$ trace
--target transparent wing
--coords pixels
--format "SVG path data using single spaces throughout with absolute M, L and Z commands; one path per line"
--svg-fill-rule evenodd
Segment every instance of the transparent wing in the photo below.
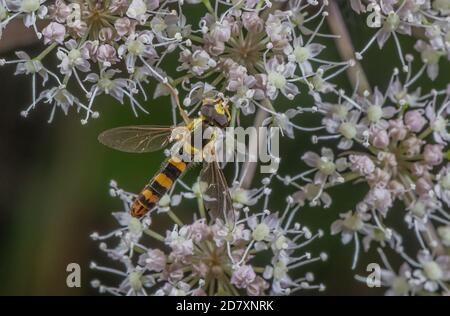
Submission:
M 217 162 L 213 161 L 214 162 L 203 162 L 203 167 L 200 176 L 200 181 L 204 182 L 207 186 L 203 196 L 205 207 L 209 212 L 212 218 L 216 218 L 219 217 L 224 219 L 226 223 L 233 227 L 235 223 L 235 214 L 232 200 L 226 180 L 224 175 Z
M 103 144 L 109 147 L 120 151 L 132 153 L 144 153 L 157 151 L 167 146 L 173 127 L 157 126 L 142 126 L 127 126 L 110 129 L 103 132 L 99 135 L 98 140 Z

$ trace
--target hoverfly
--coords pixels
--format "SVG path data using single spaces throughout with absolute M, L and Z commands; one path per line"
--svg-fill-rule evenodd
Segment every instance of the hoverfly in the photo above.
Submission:
M 110 129 L 100 134 L 98 138 L 101 143 L 109 147 L 120 151 L 134 153 L 145 153 L 157 151 L 169 145 L 173 138 L 174 133 L 180 126 L 169 127 L 161 126 L 127 126 Z M 187 170 L 192 163 L 192 158 L 187 161 L 180 159 L 179 155 L 172 155 L 164 161 L 161 168 L 143 189 L 133 202 L 130 211 L 131 215 L 138 218 L 153 210 L 161 198 Z M 200 182 L 205 182 L 207 186 L 203 194 L 204 205 L 213 218 L 220 216 L 229 224 L 234 224 L 234 210 L 231 197 L 225 177 L 217 161 L 213 159 L 212 161 L 202 161 L 203 166 L 199 176 Z M 205 130 L 209 127 L 223 129 L 229 126 L 231 118 L 228 108 L 227 100 L 221 97 L 215 99 L 204 99 L 200 108 L 199 116 L 194 119 L 187 118 L 187 124 L 181 127 L 193 134 L 198 127 Z M 201 146 L 204 148 L 197 148 L 191 144 L 185 144 L 184 148 L 188 147 L 192 155 L 196 152 L 201 152 L 208 146 L 213 149 L 214 136 L 209 139 L 203 140 Z

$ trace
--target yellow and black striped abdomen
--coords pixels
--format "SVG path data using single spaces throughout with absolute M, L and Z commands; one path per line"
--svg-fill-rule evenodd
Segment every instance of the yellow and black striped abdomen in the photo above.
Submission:
M 162 168 L 145 187 L 132 204 L 130 212 L 133 217 L 141 217 L 154 208 L 161 198 L 172 186 L 187 168 L 187 164 L 179 159 L 171 157 L 165 163 Z

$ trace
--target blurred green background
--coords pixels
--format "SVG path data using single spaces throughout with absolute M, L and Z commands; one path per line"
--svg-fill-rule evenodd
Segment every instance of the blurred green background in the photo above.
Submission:
M 97 293 L 90 286 L 89 281 L 98 278 L 110 284 L 118 284 L 119 280 L 109 279 L 107 275 L 89 270 L 89 262 L 93 260 L 102 265 L 111 265 L 111 261 L 98 248 L 98 244 L 90 239 L 89 235 L 94 231 L 105 233 L 117 227 L 111 212 L 121 210 L 121 202 L 109 196 L 108 189 L 109 180 L 114 179 L 126 190 L 137 192 L 160 166 L 164 154 L 136 155 L 116 152 L 102 146 L 97 141 L 97 134 L 108 128 L 132 124 L 171 123 L 168 99 L 160 99 L 148 102 L 149 116 L 134 117 L 128 105 L 121 105 L 111 98 L 99 98 L 96 107 L 102 115 L 99 119 L 93 120 L 86 126 L 80 125 L 80 117 L 73 110 L 67 118 L 59 111 L 52 124 L 46 124 L 51 108 L 47 105 L 40 105 L 26 120 L 20 116 L 20 111 L 31 103 L 31 78 L 13 76 L 14 66 L 6 66 L 0 69 L 0 102 L 1 106 L 0 127 L 0 295 L 84 295 Z M 317 255 L 322 251 L 328 253 L 329 261 L 312 265 L 298 272 L 315 272 L 317 281 L 327 285 L 326 295 L 368 295 L 383 294 L 383 289 L 371 289 L 353 279 L 355 272 L 351 270 L 353 244 L 343 247 L 339 237 L 329 236 L 329 227 L 339 214 L 353 208 L 364 195 L 365 189 L 364 185 L 350 186 L 330 190 L 335 202 L 328 210 L 303 208 L 297 219 L 312 230 L 323 229 L 326 237 L 311 244 L 308 250 Z M 385 89 L 393 68 L 399 64 L 393 43 L 390 41 L 382 53 L 374 46 L 362 63 L 371 83 Z M 297 133 L 296 141 L 283 141 L 281 149 L 282 157 L 288 157 L 289 161 L 282 166 L 280 174 L 294 174 L 303 168 L 300 157 L 307 150 L 320 150 L 319 146 L 313 147 L 310 141 L 310 135 Z M 20 47 L 34 57 L 43 49 L 21 28 L 15 27 L 5 33 L 0 44 L 0 58 L 13 59 L 13 50 Z M 362 26 L 365 21 L 356 17 L 344 4 L 343 11 L 356 48 L 361 48 L 374 32 Z M 66 284 L 66 265 L 72 262 L 79 263 L 82 269 L 82 288 L 68 288 Z M 441 61 L 441 78 L 434 83 L 424 80 L 420 81 L 426 90 L 433 86 L 442 87 L 449 82 L 449 68 L 447 62 Z M 361 256 L 356 272 L 364 275 L 367 263 L 379 261 L 377 256 L 373 252 Z M 402 222 L 403 208 L 399 205 L 391 212 L 390 221 L 398 227 L 404 226 Z M 302 116 L 297 122 L 307 126 L 314 126 L 319 123 L 315 116 Z M 320 58 L 335 60 L 339 58 L 328 40 L 329 49 Z M 297 105 L 311 105 L 311 100 L 305 94 L 296 99 Z M 272 201 L 272 206 L 281 210 L 284 200 L 279 194 Z M 406 51 L 412 52 L 413 40 L 404 38 L 402 44 Z M 192 211 L 189 206 L 183 206 L 178 213 L 189 217 Z M 343 75 L 335 82 L 349 89 L 347 78 Z M 276 182 L 275 190 L 283 192 L 287 189 Z M 320 143 L 321 146 L 333 147 L 333 143 Z M 395 257 L 391 257 L 392 264 L 397 265 Z M 319 294 L 315 292 L 304 292 L 299 294 Z M 408 243 L 409 235 L 404 235 Z

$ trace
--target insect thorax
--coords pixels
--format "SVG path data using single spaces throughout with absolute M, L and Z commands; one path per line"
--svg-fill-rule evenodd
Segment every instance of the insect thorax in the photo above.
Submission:
M 229 126 L 230 120 L 230 114 L 229 114 L 227 101 L 221 98 L 216 99 L 206 99 L 204 100 L 200 110 L 201 114 L 208 123 L 208 124 L 222 128 Z

